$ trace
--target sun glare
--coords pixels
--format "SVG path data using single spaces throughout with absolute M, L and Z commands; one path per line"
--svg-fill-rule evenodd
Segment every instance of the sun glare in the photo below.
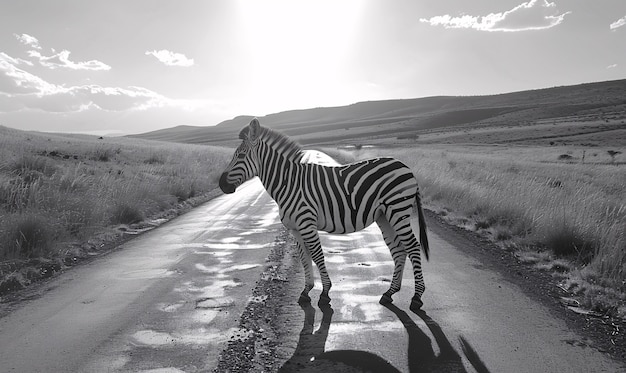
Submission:
M 240 0 L 238 4 L 241 25 L 240 38 L 243 47 L 250 59 L 246 74 L 255 88 L 263 88 L 263 97 L 258 98 L 269 100 L 273 97 L 283 96 L 285 91 L 294 92 L 290 97 L 293 102 L 281 103 L 294 108 L 300 107 L 313 98 L 319 103 L 321 97 L 330 104 L 334 101 L 341 100 L 342 92 L 342 83 L 348 70 L 348 60 L 361 13 L 362 1 L 332 1 L 328 0 L 306 1 L 282 0 L 262 1 Z

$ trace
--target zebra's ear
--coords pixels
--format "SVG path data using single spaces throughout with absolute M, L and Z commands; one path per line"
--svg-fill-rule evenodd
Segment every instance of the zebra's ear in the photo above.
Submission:
M 257 118 L 254 118 L 250 123 L 249 125 L 248 138 L 251 142 L 257 139 L 260 133 L 261 127 L 259 122 Z

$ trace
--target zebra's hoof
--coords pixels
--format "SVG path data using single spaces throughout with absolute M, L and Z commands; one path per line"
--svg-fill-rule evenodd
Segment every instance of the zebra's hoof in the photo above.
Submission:
M 410 308 L 411 311 L 416 312 L 420 310 L 423 305 L 423 303 L 419 297 L 414 296 L 412 299 L 411 303 Z
M 321 306 L 326 306 L 330 304 L 331 299 L 328 295 L 322 294 L 321 294 L 318 302 L 318 306 L 323 307 Z
M 301 294 L 298 301 L 299 304 L 306 304 L 310 303 L 311 299 L 307 294 Z
M 386 294 L 384 294 L 381 296 L 381 300 L 380 298 L 379 303 L 383 305 L 390 304 L 393 302 L 393 301 L 392 297 Z

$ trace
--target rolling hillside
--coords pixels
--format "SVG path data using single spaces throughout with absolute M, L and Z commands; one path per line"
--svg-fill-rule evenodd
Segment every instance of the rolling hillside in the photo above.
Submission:
M 620 119 L 626 111 L 626 80 L 618 80 L 484 96 L 468 96 L 462 97 L 442 96 L 412 99 L 361 102 L 346 106 L 286 111 L 259 117 L 262 125 L 277 129 L 297 139 L 304 144 L 335 143 L 357 139 L 368 139 L 393 135 L 408 137 L 423 133 L 444 130 L 451 127 L 468 126 L 473 127 L 499 125 L 513 126 L 543 120 L 570 120 L 574 121 Z M 253 116 L 239 116 L 214 126 L 180 126 L 132 136 L 145 139 L 202 144 L 234 145 L 238 143 L 237 136 L 239 130 L 249 122 Z

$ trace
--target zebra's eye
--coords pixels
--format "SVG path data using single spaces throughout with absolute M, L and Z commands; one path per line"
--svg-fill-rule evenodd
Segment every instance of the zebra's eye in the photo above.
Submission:
M 246 153 L 240 153 L 237 155 L 237 159 L 244 159 L 246 155 Z

